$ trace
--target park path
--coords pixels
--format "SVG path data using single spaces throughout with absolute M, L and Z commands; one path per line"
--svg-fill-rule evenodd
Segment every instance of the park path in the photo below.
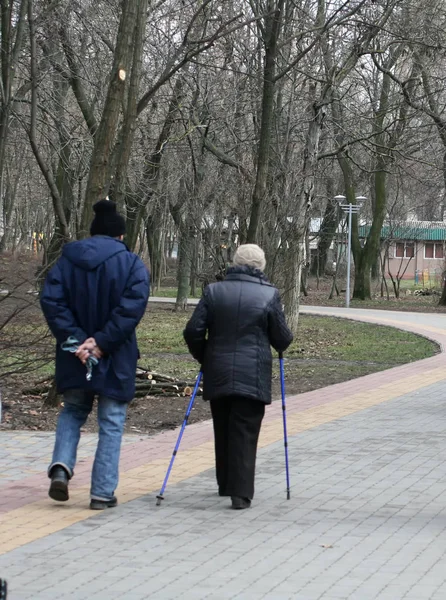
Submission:
M 95 436 L 83 435 L 78 466 L 71 487 L 71 500 L 65 505 L 56 505 L 47 498 L 46 465 L 50 457 L 53 434 L 0 431 L 0 576 L 10 580 L 10 600 L 64 598 L 106 600 L 117 598 L 133 600 L 149 598 L 196 600 L 251 599 L 346 600 L 444 600 L 446 596 L 445 547 L 443 542 L 446 525 L 446 381 L 445 354 L 300 395 L 288 397 L 287 406 L 291 464 L 292 498 L 285 500 L 281 408 L 278 402 L 268 409 L 260 441 L 256 499 L 250 511 L 226 511 L 228 501 L 215 495 L 212 431 L 210 422 L 189 425 L 178 454 L 163 506 L 157 509 L 155 502 L 178 431 L 172 431 L 154 436 L 125 436 L 122 453 L 118 508 L 99 515 L 88 510 L 88 486 Z M 338 316 L 395 326 L 427 336 L 446 348 L 446 315 L 313 307 L 304 307 L 304 312 Z

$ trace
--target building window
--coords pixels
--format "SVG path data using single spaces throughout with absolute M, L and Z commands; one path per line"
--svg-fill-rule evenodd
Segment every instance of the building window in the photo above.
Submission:
M 424 257 L 427 259 L 444 259 L 444 249 L 442 243 L 426 243 L 424 249 Z
M 396 258 L 404 258 L 409 259 L 414 257 L 414 243 L 412 242 L 399 242 L 401 243 L 396 243 L 396 252 L 395 254 Z

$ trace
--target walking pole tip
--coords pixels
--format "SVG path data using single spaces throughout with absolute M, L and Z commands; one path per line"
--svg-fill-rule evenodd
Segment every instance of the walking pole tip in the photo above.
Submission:
M 287 500 L 290 500 L 290 490 L 287 490 Z
M 165 499 L 164 498 L 162 495 L 158 495 L 157 498 L 156 506 L 160 506 L 161 505 L 161 501 Z

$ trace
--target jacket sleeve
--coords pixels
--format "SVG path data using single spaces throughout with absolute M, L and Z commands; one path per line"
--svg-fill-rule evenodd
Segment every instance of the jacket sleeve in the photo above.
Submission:
M 282 306 L 280 295 L 277 290 L 269 306 L 268 317 L 268 332 L 270 343 L 277 352 L 281 353 L 286 350 L 293 340 L 293 335 L 286 322 Z
M 67 297 L 63 283 L 61 265 L 59 260 L 54 267 L 49 272 L 46 278 L 40 297 L 40 302 L 43 313 L 50 329 L 59 344 L 67 340 L 68 337 L 73 336 L 82 344 L 88 336 L 86 334 L 78 324 L 74 315 L 69 306 Z
M 124 291 L 119 304 L 112 312 L 109 319 L 101 331 L 96 332 L 94 336 L 96 343 L 102 351 L 108 354 L 112 353 L 130 338 L 144 314 L 146 309 L 150 290 L 149 274 L 143 262 L 137 257 L 131 269 Z
M 191 355 L 201 364 L 203 364 L 206 344 L 206 336 L 208 325 L 208 316 L 209 308 L 208 301 L 208 296 L 205 290 L 203 295 L 195 309 L 193 314 L 186 326 L 183 335 Z

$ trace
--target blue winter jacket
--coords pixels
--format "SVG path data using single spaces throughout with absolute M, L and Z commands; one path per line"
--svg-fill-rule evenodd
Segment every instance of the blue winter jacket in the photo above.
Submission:
M 41 296 L 41 307 L 50 328 L 57 341 L 56 358 L 56 382 L 59 393 L 72 389 L 84 389 L 119 400 L 128 402 L 133 399 L 135 390 L 135 375 L 138 353 L 135 329 L 145 312 L 149 295 L 149 274 L 144 264 L 135 254 L 131 253 L 123 242 L 106 236 L 95 236 L 87 239 L 70 243 L 65 246 L 61 257 L 47 276 Z M 94 337 L 104 356 L 94 368 L 91 381 L 86 380 L 86 368 L 74 354 L 62 350 L 60 344 L 72 335 L 81 343 L 90 337 Z

